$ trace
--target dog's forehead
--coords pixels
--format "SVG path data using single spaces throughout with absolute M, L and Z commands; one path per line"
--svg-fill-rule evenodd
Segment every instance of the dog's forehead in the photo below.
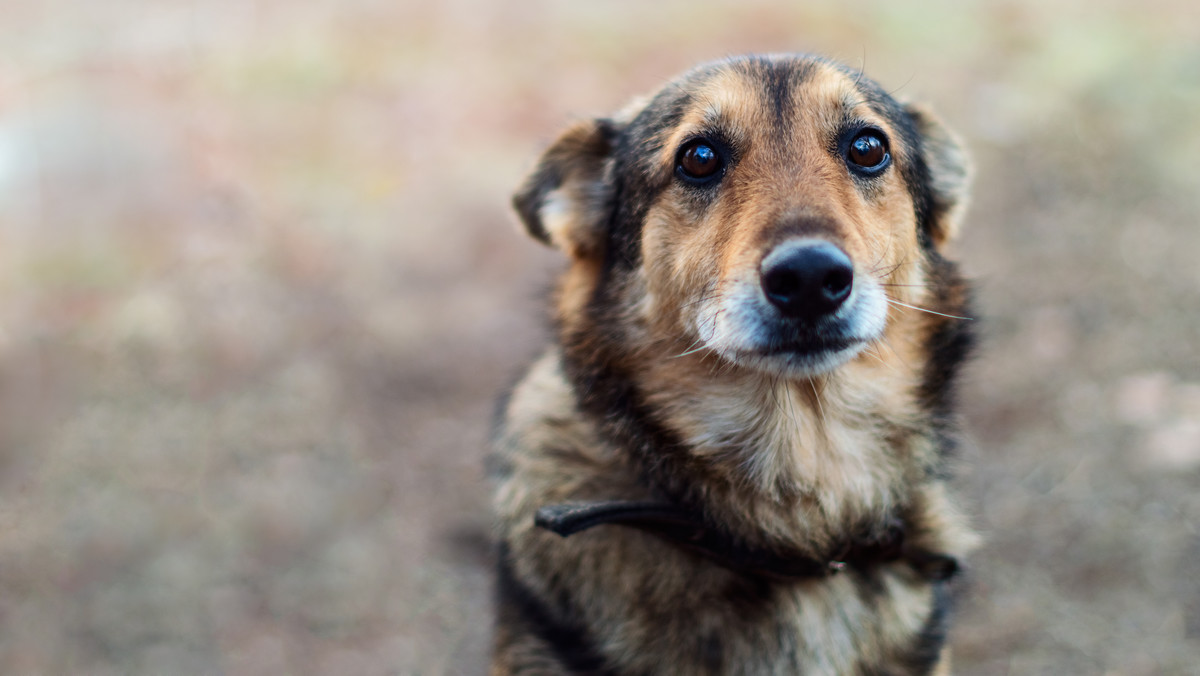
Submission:
M 801 113 L 806 115 L 855 105 L 863 99 L 855 87 L 855 82 L 839 69 L 818 61 L 756 59 L 731 62 L 713 70 L 690 88 L 691 110 L 709 122 L 723 121 L 764 126 L 776 126 L 794 124 Z

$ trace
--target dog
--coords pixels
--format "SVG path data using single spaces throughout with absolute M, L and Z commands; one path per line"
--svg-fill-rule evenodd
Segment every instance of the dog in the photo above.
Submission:
M 569 261 L 552 297 L 556 339 L 501 402 L 492 456 L 498 536 L 497 613 L 491 674 L 863 674 L 946 674 L 950 668 L 946 636 L 955 573 L 978 540 L 946 485 L 960 428 L 954 400 L 957 375 L 972 346 L 968 285 L 945 251 L 958 230 L 969 184 L 968 162 L 958 140 L 926 108 L 900 103 L 861 73 L 811 55 L 737 57 L 699 66 L 608 118 L 580 121 L 560 135 L 514 197 L 515 208 L 532 237 L 565 253 Z

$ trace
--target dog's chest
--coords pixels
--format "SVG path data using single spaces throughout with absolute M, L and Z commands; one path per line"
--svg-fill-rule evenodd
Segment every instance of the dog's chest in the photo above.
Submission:
M 631 625 L 641 636 L 632 640 L 622 632 L 605 638 L 628 647 L 630 673 L 687 674 L 740 674 L 745 675 L 795 673 L 833 675 L 867 673 L 910 652 L 930 623 L 936 597 L 929 585 L 890 571 L 876 571 L 871 576 L 845 575 L 794 585 L 772 586 L 768 592 L 747 588 L 738 596 L 740 585 L 715 588 L 707 604 L 684 608 L 677 602 L 688 594 L 676 596 L 676 609 L 667 615 L 658 607 L 652 634 L 641 633 L 646 625 L 640 622 L 646 609 L 640 602 L 625 611 L 636 619 Z

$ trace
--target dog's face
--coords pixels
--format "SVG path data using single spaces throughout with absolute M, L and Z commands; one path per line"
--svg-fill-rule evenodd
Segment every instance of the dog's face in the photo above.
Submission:
M 613 118 L 574 125 L 553 145 L 514 202 L 532 234 L 567 251 L 574 260 L 559 312 L 568 315 L 603 310 L 606 322 L 635 327 L 644 344 L 668 343 L 679 353 L 704 350 L 733 365 L 789 375 L 815 375 L 838 367 L 884 336 L 893 315 L 928 303 L 926 264 L 954 233 L 966 182 L 965 163 L 956 143 L 927 112 L 901 105 L 860 75 L 819 59 L 783 56 L 732 60 L 698 68 Z

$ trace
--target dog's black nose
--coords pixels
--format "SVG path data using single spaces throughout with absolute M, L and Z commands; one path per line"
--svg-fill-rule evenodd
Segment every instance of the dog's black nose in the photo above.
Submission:
M 850 259 L 840 248 L 828 242 L 805 242 L 801 243 L 786 243 L 778 247 L 762 261 L 760 270 L 762 287 L 767 298 L 785 316 L 801 319 L 814 319 L 837 310 L 850 294 L 853 283 L 853 268 Z

